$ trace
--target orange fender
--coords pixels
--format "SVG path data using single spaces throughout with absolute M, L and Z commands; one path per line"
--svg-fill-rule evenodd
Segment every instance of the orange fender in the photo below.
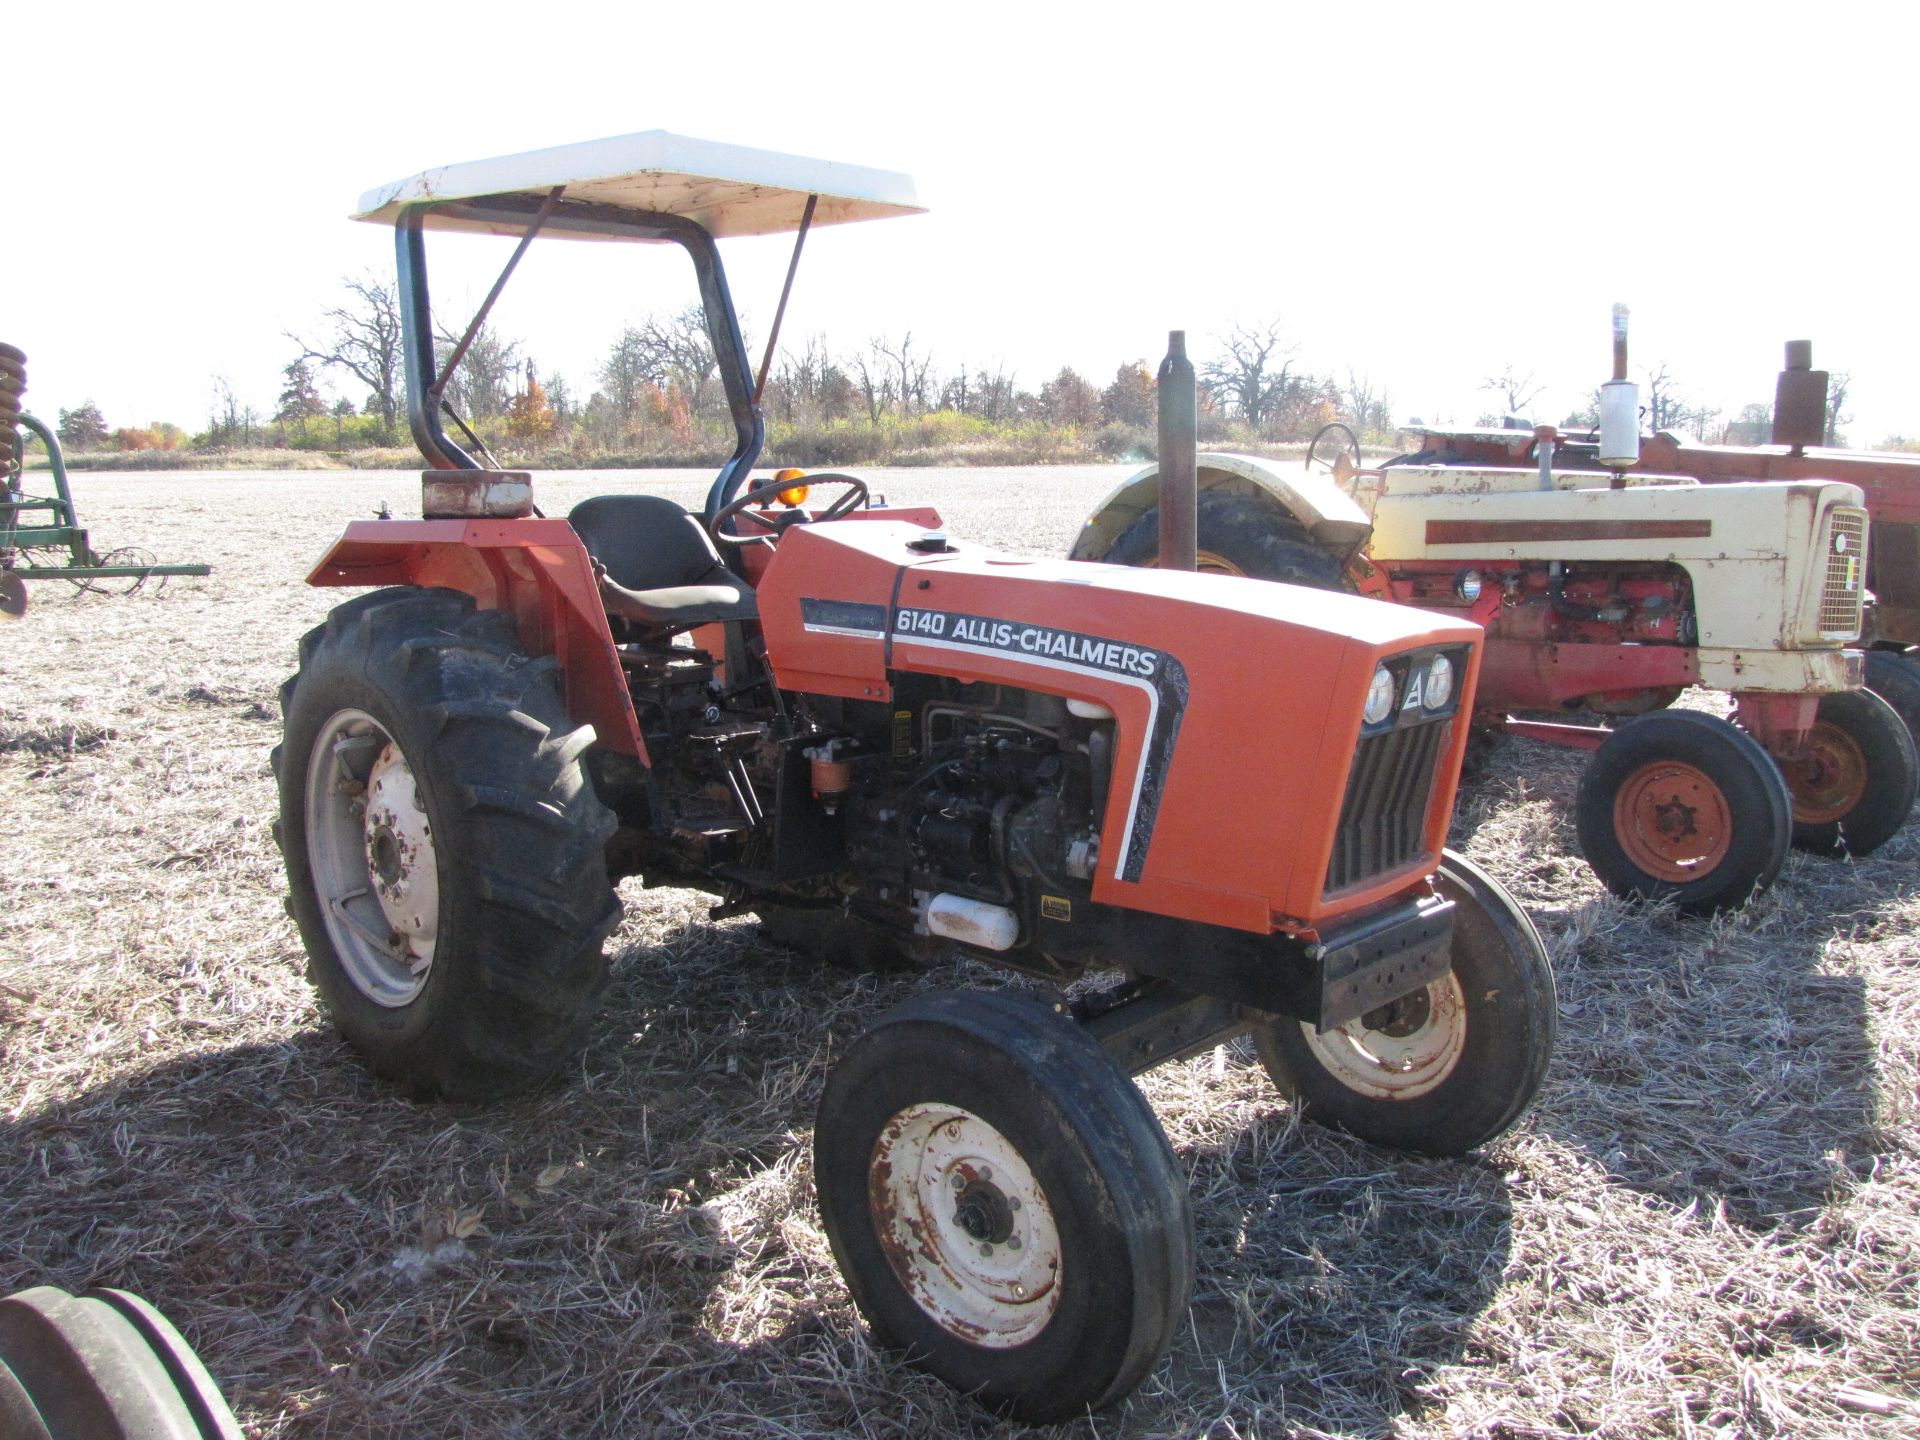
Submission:
M 480 609 L 508 611 L 515 618 L 520 646 L 527 654 L 557 658 L 563 699 L 571 720 L 592 725 L 602 745 L 650 763 L 585 548 L 567 521 L 557 518 L 470 520 L 373 520 L 352 522 L 307 578 L 310 585 L 324 587 L 408 585 L 452 589 L 471 595 Z

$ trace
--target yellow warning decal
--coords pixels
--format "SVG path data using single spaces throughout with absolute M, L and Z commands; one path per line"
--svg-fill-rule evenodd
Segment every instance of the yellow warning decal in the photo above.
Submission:
M 1042 894 L 1040 906 L 1042 917 L 1048 920 L 1062 922 L 1072 922 L 1072 910 L 1071 901 L 1066 898 Z

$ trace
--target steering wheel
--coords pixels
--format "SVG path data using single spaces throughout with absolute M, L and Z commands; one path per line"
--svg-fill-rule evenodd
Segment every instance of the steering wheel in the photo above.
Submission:
M 756 543 L 780 532 L 789 524 L 823 522 L 841 518 L 864 505 L 870 496 L 866 483 L 858 477 L 838 472 L 818 472 L 798 480 L 770 481 L 745 491 L 715 513 L 707 523 L 708 532 L 717 544 L 738 546 Z M 796 508 L 771 517 L 757 513 L 751 508 L 784 491 L 819 483 L 833 483 L 846 487 L 846 493 L 839 496 L 818 515 L 809 516 Z M 725 530 L 726 523 L 738 515 L 760 527 L 766 534 L 736 535 Z
M 1320 427 L 1309 443 L 1304 460 L 1305 469 L 1312 470 L 1323 439 L 1336 432 L 1344 439 L 1344 444 L 1337 450 L 1331 463 L 1325 461 L 1321 462 L 1339 478 L 1339 459 L 1350 454 L 1352 469 L 1360 468 L 1361 453 L 1360 444 L 1354 430 L 1344 422 L 1334 421 Z

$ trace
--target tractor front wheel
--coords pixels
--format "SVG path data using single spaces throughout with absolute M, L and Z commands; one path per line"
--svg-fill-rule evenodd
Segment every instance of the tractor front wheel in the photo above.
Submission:
M 595 733 L 570 722 L 555 690 L 553 661 L 535 661 L 516 650 L 512 620 L 454 591 L 402 588 L 349 600 L 302 640 L 299 672 L 281 689 L 285 737 L 273 756 L 281 800 L 276 831 L 313 983 L 340 1032 L 380 1071 L 424 1097 L 482 1101 L 525 1089 L 573 1057 L 608 981 L 602 944 L 620 915 L 603 857 L 615 818 L 595 797 L 580 762 Z
M 1196 541 L 1198 567 L 1202 572 L 1221 573 L 1333 590 L 1343 589 L 1340 559 L 1316 546 L 1308 532 L 1273 500 L 1242 493 L 1216 490 L 1201 493 L 1197 498 Z M 1154 568 L 1159 563 L 1160 519 L 1157 506 L 1144 512 L 1119 538 L 1103 558 L 1107 563 Z
M 1671 898 L 1682 913 L 1701 914 L 1737 907 L 1772 882 L 1784 862 L 1791 835 L 1791 804 L 1778 767 L 1759 744 L 1726 720 L 1697 711 L 1673 710 L 1651 714 L 1619 727 L 1598 749 L 1581 776 L 1576 805 L 1577 827 L 1583 853 L 1603 883 L 1618 896 L 1648 899 Z
M 889 1013 L 851 1047 L 824 1087 L 815 1130 L 815 1174 L 822 1219 L 840 1270 L 877 1343 L 998 1410 L 1031 1422 L 1063 1420 L 1122 1399 L 1164 1354 L 1186 1310 L 1193 1270 L 1193 1231 L 1185 1178 L 1150 1107 L 1125 1074 L 1089 1035 L 1047 1007 L 1007 991 L 917 996 Z
M 1835 692 L 1820 699 L 1815 725 L 1800 756 L 1779 762 L 1793 805 L 1793 845 L 1813 853 L 1830 856 L 1870 854 L 1894 835 L 1906 821 L 1916 796 L 1916 760 L 1913 742 L 1903 719 L 1885 699 L 1869 690 Z
M 1308 1023 L 1279 1018 L 1254 1029 L 1255 1046 L 1275 1086 L 1310 1118 L 1374 1143 L 1430 1155 L 1457 1156 L 1493 1139 L 1520 1118 L 1539 1087 L 1551 1055 L 1557 1019 L 1554 979 L 1544 946 L 1526 914 L 1497 882 L 1466 858 L 1448 851 L 1436 878 L 1439 891 L 1454 903 L 1451 971 L 1445 978 L 1324 1034 Z

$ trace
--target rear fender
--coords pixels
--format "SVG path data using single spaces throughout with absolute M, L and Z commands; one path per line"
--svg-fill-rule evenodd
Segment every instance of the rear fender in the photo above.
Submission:
M 1197 456 L 1197 488 L 1203 492 L 1218 489 L 1266 497 L 1300 523 L 1320 546 L 1349 562 L 1367 540 L 1372 526 L 1365 511 L 1328 477 L 1302 469 L 1285 471 L 1259 458 L 1221 453 L 1203 453 Z M 1075 540 L 1069 559 L 1101 561 L 1136 519 L 1159 502 L 1158 464 L 1150 464 L 1129 477 L 1094 510 Z
M 529 518 L 504 520 L 353 521 L 307 578 L 310 585 L 351 587 L 405 585 L 453 589 L 471 595 L 480 608 L 512 613 L 521 647 L 527 654 L 557 659 L 564 703 L 572 721 L 592 725 L 603 746 L 650 763 L 585 547 L 564 518 Z

